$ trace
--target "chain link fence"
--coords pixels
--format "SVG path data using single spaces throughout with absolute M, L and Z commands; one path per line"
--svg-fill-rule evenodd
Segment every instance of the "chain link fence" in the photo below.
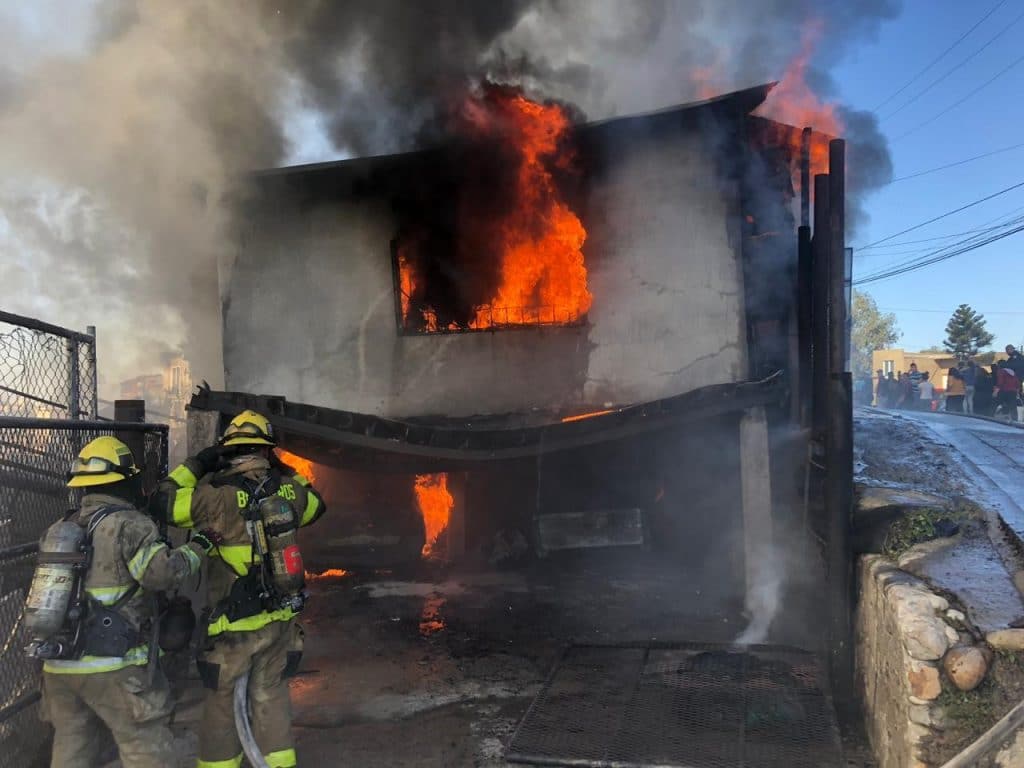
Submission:
M 38 540 L 47 527 L 78 502 L 81 491 L 71 492 L 65 485 L 67 471 L 82 446 L 100 435 L 116 435 L 130 446 L 144 473 L 144 488 L 149 493 L 167 470 L 168 426 L 162 425 L 109 422 L 15 418 L 0 415 L 0 745 L 0 768 L 31 765 L 42 758 L 49 740 L 49 731 L 40 726 L 38 715 L 40 665 L 26 658 L 23 651 L 29 641 L 21 617 L 34 566 Z
M 0 416 L 14 416 L 30 418 L 93 419 L 97 418 L 97 381 L 95 333 L 84 334 L 6 312 L 0 312 Z

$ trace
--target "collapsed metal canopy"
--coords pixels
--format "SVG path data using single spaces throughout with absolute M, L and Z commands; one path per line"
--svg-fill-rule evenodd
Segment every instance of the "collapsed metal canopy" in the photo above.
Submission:
M 579 417 L 548 414 L 544 423 L 518 414 L 457 420 L 438 417 L 402 421 L 287 401 L 284 397 L 217 391 L 202 387 L 192 398 L 189 410 L 214 411 L 229 418 L 248 408 L 270 416 L 284 447 L 314 444 L 324 451 L 343 455 L 346 463 L 379 463 L 382 454 L 399 459 L 468 463 L 523 458 L 621 439 L 781 401 L 786 393 L 781 373 L 759 381 L 712 385 L 669 398 Z

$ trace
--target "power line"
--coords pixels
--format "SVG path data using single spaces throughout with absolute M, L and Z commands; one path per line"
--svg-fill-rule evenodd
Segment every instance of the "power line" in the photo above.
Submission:
M 961 42 L 994 13 L 1004 4 L 1006 0 L 999 0 L 984 16 L 958 38 L 948 47 L 900 88 L 876 106 L 872 111 L 877 112 L 879 108 L 888 103 L 916 81 L 946 56 Z
M 959 249 L 939 254 L 927 259 L 920 259 L 908 264 L 895 267 L 887 271 L 871 274 L 864 278 L 854 281 L 853 285 L 861 285 L 891 278 L 929 266 L 969 252 L 1018 233 L 1024 230 L 1024 223 L 1000 234 L 992 236 L 980 242 L 965 246 Z
M 873 247 L 881 243 L 886 242 L 909 232 L 914 231 L 935 222 L 970 208 L 1024 186 L 1024 182 L 1020 182 L 1016 184 L 1006 188 L 953 210 L 947 212 L 921 223 L 898 232 L 864 246 L 860 246 L 860 250 L 865 250 Z
M 910 249 L 902 251 L 886 251 L 885 249 L 901 247 L 907 245 L 940 241 L 970 235 L 979 235 L 1003 229 L 1009 224 L 1015 223 L 1018 219 L 1011 218 L 1021 211 L 1024 211 L 1024 206 L 1015 210 L 985 222 L 979 227 L 961 232 L 938 237 L 916 240 L 900 241 L 886 245 L 875 246 L 874 253 L 864 253 L 867 249 L 855 250 L 855 256 L 862 258 L 873 258 L 879 256 L 893 256 L 932 252 L 933 248 L 954 247 L 957 243 L 941 246 L 929 246 L 924 248 Z M 1006 220 L 992 226 L 988 225 L 1004 219 Z
M 982 230 L 981 234 L 975 235 L 930 251 L 921 256 L 910 259 L 883 267 L 867 275 L 866 279 L 889 272 L 915 266 L 923 262 L 932 263 L 933 259 L 944 256 L 954 251 L 958 252 L 965 248 L 977 243 L 985 238 L 987 232 L 996 231 L 1005 232 L 1009 229 L 1019 224 L 1024 224 L 1024 215 L 1009 220 L 996 227 L 986 230 Z M 1001 235 L 994 235 L 998 238 Z
M 896 178 L 890 181 L 889 184 L 915 178 L 962 165 L 981 159 L 1024 147 L 1024 142 L 1010 146 L 995 150 L 955 162 Z
M 952 310 L 944 309 L 903 308 L 878 307 L 881 311 L 892 312 L 923 313 L 946 314 L 952 314 Z M 1024 315 L 1024 311 L 992 311 L 976 310 L 983 315 Z
M 1022 55 L 991 78 L 984 83 L 973 90 L 956 102 L 919 125 L 895 138 L 894 141 L 899 141 L 927 126 L 934 122 L 981 91 L 997 79 L 1024 61 L 1024 55 Z
M 985 50 L 1024 18 L 1024 12 L 1009 24 L 1004 27 L 979 48 L 935 80 L 902 105 L 880 119 L 888 120 L 915 102 L 956 71 L 968 63 Z

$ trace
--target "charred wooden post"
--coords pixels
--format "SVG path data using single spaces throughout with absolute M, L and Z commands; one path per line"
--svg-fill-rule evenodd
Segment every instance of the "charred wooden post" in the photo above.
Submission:
M 845 371 L 848 355 L 846 329 L 847 325 L 845 219 L 845 141 L 840 139 L 830 141 L 829 150 L 830 169 L 829 176 L 829 216 L 828 221 L 829 255 L 829 370 L 831 374 Z
M 798 231 L 798 254 L 796 287 L 797 297 L 796 306 L 798 345 L 798 370 L 792 385 L 798 390 L 799 424 L 805 427 L 809 426 L 811 416 L 813 347 L 812 332 L 812 304 L 813 296 L 811 231 L 809 226 L 801 226 Z
M 828 206 L 829 202 L 829 175 L 818 174 L 814 180 L 815 197 L 814 204 L 814 231 L 811 256 L 811 297 L 812 391 L 813 427 L 816 434 L 823 434 L 826 429 L 828 376 L 828 303 L 829 251 L 830 247 Z
M 220 432 L 221 413 L 216 411 L 208 411 L 191 408 L 187 409 L 187 427 L 186 448 L 188 455 L 193 456 L 204 448 L 215 445 Z
M 800 222 L 800 227 L 808 227 L 810 223 L 810 148 L 812 129 L 806 126 L 801 133 L 800 178 L 801 211 Z
M 853 599 L 853 566 L 850 539 L 853 493 L 852 378 L 846 370 L 847 321 L 845 223 L 845 141 L 833 140 L 830 144 L 829 204 L 828 314 L 829 362 L 828 428 L 826 438 L 827 469 L 825 483 L 825 500 L 828 525 L 828 582 L 830 618 L 830 667 L 834 697 L 839 710 L 849 712 L 854 706 L 852 615 Z
M 122 422 L 141 423 L 145 422 L 145 400 L 114 400 L 114 422 Z M 124 442 L 132 452 L 136 465 L 142 468 L 146 462 L 145 445 L 145 434 L 138 430 L 123 430 L 116 433 L 117 438 Z

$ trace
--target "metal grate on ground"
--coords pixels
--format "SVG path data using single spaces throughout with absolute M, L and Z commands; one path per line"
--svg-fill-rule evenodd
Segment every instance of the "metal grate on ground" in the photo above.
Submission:
M 0 745 L 0 768 L 29 765 L 47 743 L 48 731 L 40 725 L 38 717 L 39 683 L 39 665 L 25 657 L 23 651 L 29 640 L 22 622 L 22 613 L 34 566 L 38 540 L 49 525 L 78 502 L 65 486 L 66 474 L 76 453 L 90 440 L 103 434 L 117 434 L 142 450 L 136 461 L 144 462 L 144 486 L 150 491 L 167 470 L 167 426 L 159 425 L 12 418 L 0 416 Z
M 514 733 L 506 757 L 509 762 L 554 766 L 589 766 L 604 768 L 828 768 L 841 765 L 841 745 L 833 709 L 824 685 L 824 674 L 815 656 L 797 649 L 769 646 L 738 647 L 706 644 L 678 644 L 661 646 L 569 646 Z

